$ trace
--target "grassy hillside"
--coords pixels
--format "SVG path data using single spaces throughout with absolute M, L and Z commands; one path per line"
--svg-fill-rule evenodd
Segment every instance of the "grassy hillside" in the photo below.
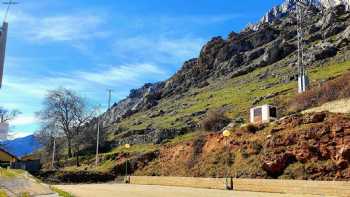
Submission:
M 209 86 L 201 89 L 195 88 L 178 98 L 169 97 L 171 98 L 162 99 L 159 105 L 149 110 L 137 113 L 123 120 L 112 127 L 119 127 L 126 133 L 133 130 L 140 130 L 148 127 L 159 128 L 177 128 L 186 126 L 185 121 L 193 121 L 198 124 L 201 116 L 196 114 L 196 112 L 205 112 L 211 109 L 224 109 L 227 116 L 233 119 L 240 117 L 246 120 L 248 119 L 248 109 L 253 106 L 254 101 L 258 98 L 263 98 L 255 104 L 274 104 L 278 105 L 276 99 L 285 102 L 296 93 L 297 86 L 297 82 L 293 80 L 285 83 L 281 82 L 282 80 L 280 76 L 289 75 L 295 72 L 295 68 L 288 66 L 283 60 L 267 67 L 257 69 L 245 75 L 234 78 L 220 79 L 215 81 L 211 81 Z M 308 70 L 312 84 L 316 85 L 320 82 L 340 75 L 350 69 L 350 61 L 339 61 L 344 54 L 332 59 L 330 61 L 321 65 L 315 65 Z M 110 140 L 118 138 L 120 134 L 115 135 L 112 131 L 110 135 Z M 154 117 L 152 114 L 163 110 L 164 114 Z
M 139 129 L 143 129 L 152 124 L 152 127 L 159 128 L 164 128 L 183 127 L 187 118 L 193 119 L 198 123 L 200 116 L 192 116 L 194 112 L 202 111 L 207 109 L 224 108 L 227 116 L 233 120 L 237 117 L 242 117 L 247 121 L 249 109 L 256 98 L 268 95 L 278 95 L 267 99 L 263 99 L 257 104 L 269 103 L 274 104 L 287 103 L 289 99 L 293 99 L 296 92 L 296 81 L 292 81 L 285 83 L 281 83 L 278 76 L 291 73 L 294 69 L 288 66 L 283 66 L 283 62 L 266 67 L 257 69 L 255 71 L 239 77 L 213 82 L 207 87 L 200 89 L 193 89 L 180 98 L 171 98 L 163 99 L 159 105 L 147 111 L 137 113 L 129 117 L 116 126 L 124 128 L 124 133 Z M 189 133 L 157 145 L 151 144 L 142 144 L 132 145 L 130 149 L 126 149 L 122 146 L 113 148 L 110 152 L 101 153 L 101 162 L 98 168 L 94 167 L 94 155 L 87 155 L 82 158 L 82 166 L 76 167 L 68 165 L 65 169 L 71 171 L 91 170 L 105 173 L 110 172 L 123 167 L 125 161 L 139 155 L 155 152 L 155 151 L 166 152 L 167 147 L 181 146 L 185 151 L 184 145 L 193 143 L 199 139 L 203 132 L 199 129 L 197 132 Z M 324 64 L 313 67 L 309 69 L 309 74 L 312 81 L 312 85 L 317 85 L 319 81 L 331 79 L 341 75 L 350 69 L 350 61 L 339 62 L 337 57 Z M 216 143 L 217 147 L 213 147 L 213 154 L 206 155 L 207 159 L 200 167 L 201 171 L 198 175 L 216 176 L 218 170 L 223 167 L 224 161 L 217 156 L 224 154 L 221 146 Z M 262 172 L 258 164 L 262 156 L 253 154 L 247 159 L 241 158 L 246 154 L 239 152 L 234 152 L 236 160 L 234 166 L 241 166 L 239 171 L 247 173 L 250 172 L 257 174 Z M 271 129 L 275 125 L 270 125 L 262 131 L 257 134 L 252 134 L 239 136 L 235 136 L 235 140 L 242 141 L 248 140 L 258 144 L 263 144 Z M 165 174 L 156 171 L 160 169 L 160 159 L 155 161 L 148 167 L 136 172 L 139 174 Z M 160 110 L 165 111 L 164 115 L 151 118 L 149 114 L 153 113 Z M 182 161 L 173 161 L 174 165 L 179 167 L 185 165 Z M 120 134 L 116 135 L 110 131 L 110 140 L 116 139 Z M 286 169 L 289 170 L 302 164 L 293 164 Z M 263 79 L 258 78 L 265 73 L 270 73 L 267 77 Z M 189 175 L 189 172 L 183 171 L 180 175 Z M 295 127 L 295 131 L 306 128 Z M 133 124 L 142 120 L 142 124 Z M 173 166 L 168 169 L 174 170 Z M 178 162 L 182 163 L 177 165 Z M 203 169 L 206 173 L 202 172 Z

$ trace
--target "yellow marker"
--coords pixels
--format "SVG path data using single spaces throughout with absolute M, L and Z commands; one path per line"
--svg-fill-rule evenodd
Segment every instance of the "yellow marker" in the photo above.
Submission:
M 130 144 L 125 144 L 125 148 L 129 149 L 131 147 Z
M 231 131 L 227 130 L 224 130 L 222 134 L 223 134 L 224 137 L 229 137 L 231 135 Z

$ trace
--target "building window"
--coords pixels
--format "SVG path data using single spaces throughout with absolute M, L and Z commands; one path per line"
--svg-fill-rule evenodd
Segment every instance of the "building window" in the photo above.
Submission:
M 276 107 L 270 107 L 270 113 L 269 111 L 270 117 L 277 118 L 277 111 Z
M 262 116 L 262 108 L 258 108 L 254 109 L 254 117 L 257 117 Z

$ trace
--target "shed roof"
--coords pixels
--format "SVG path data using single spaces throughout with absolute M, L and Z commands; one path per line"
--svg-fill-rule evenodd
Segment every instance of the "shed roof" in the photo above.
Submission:
M 16 158 L 14 159 L 19 160 L 18 157 L 17 157 L 4 149 L 0 147 L 0 151 L 5 153 L 6 154 L 7 154 L 11 157 Z

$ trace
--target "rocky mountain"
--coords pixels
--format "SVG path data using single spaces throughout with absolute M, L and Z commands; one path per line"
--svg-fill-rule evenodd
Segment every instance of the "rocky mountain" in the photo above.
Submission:
M 226 38 L 214 37 L 203 46 L 198 57 L 186 61 L 172 77 L 159 83 L 147 84 L 138 89 L 132 90 L 128 97 L 113 105 L 100 119 L 103 123 L 103 128 L 108 136 L 106 154 L 101 155 L 101 165 L 97 169 L 109 175 L 95 175 L 113 180 L 115 176 L 123 173 L 127 161 L 130 172 L 137 175 L 194 176 L 222 177 L 227 165 L 225 158 L 230 158 L 230 175 L 242 178 L 273 178 L 335 180 L 349 180 L 350 152 L 350 134 L 349 115 L 328 113 L 299 114 L 297 108 L 290 110 L 290 101 L 312 104 L 301 106 L 311 107 L 319 104 L 323 94 L 332 100 L 337 99 L 334 89 L 339 94 L 346 91 L 344 80 L 340 77 L 350 70 L 350 11 L 347 6 L 348 1 L 329 1 L 334 3 L 327 4 L 323 1 L 309 1 L 312 6 L 305 20 L 305 64 L 311 83 L 311 90 L 296 97 L 297 87 L 297 37 L 295 13 L 295 1 L 289 0 L 280 6 L 272 9 L 254 28 L 246 28 L 239 32 L 231 32 Z M 279 119 L 271 123 L 258 125 L 244 124 L 248 122 L 249 111 L 252 106 L 270 104 L 277 107 Z M 211 114 L 216 114 L 213 122 L 217 122 L 219 115 L 223 115 L 232 122 L 226 128 L 232 130 L 232 135 L 229 139 L 229 152 L 224 145 L 224 140 L 219 127 L 206 132 L 198 128 Z M 87 152 L 74 177 L 81 177 L 79 173 L 89 173 L 86 169 L 96 169 L 94 152 Z M 57 179 L 70 180 L 65 174 L 54 172 L 45 176 L 58 176 Z M 72 162 L 67 161 L 63 166 L 72 168 Z M 133 145 L 127 150 L 122 146 L 127 143 Z M 309 95 L 309 99 L 305 99 L 305 95 Z
M 295 7 L 295 0 L 288 0 L 284 3 L 272 9 L 256 26 L 258 28 L 246 28 L 239 33 L 231 32 L 226 39 L 219 37 L 212 38 L 201 50 L 199 57 L 186 61 L 178 71 L 171 77 L 164 81 L 152 84 L 146 84 L 142 87 L 131 91 L 128 97 L 116 103 L 106 112 L 101 117 L 103 127 L 108 131 L 112 132 L 120 139 L 115 142 L 116 145 L 127 142 L 138 143 L 144 143 L 159 142 L 165 139 L 174 137 L 178 134 L 196 127 L 201 116 L 206 113 L 209 107 L 202 107 L 197 111 L 181 114 L 177 111 L 183 111 L 190 106 L 188 102 L 175 106 L 176 101 L 193 97 L 198 93 L 189 93 L 193 90 L 209 87 L 217 87 L 219 82 L 240 77 L 257 69 L 273 65 L 274 69 L 270 69 L 258 77 L 262 79 L 270 76 L 279 82 L 266 84 L 264 88 L 271 87 L 279 83 L 286 83 L 296 79 L 296 63 L 297 37 L 295 13 L 291 10 Z M 339 54 L 349 50 L 350 34 L 350 13 L 348 9 L 348 1 L 332 1 L 328 4 L 323 1 L 310 0 L 309 2 L 313 7 L 305 20 L 306 27 L 305 32 L 305 61 L 308 66 L 320 65 Z M 275 92 L 252 99 L 257 101 L 252 102 L 253 105 L 266 98 L 271 98 L 280 92 Z M 283 73 L 277 71 L 289 69 L 289 72 Z M 171 99 L 173 103 L 163 104 Z M 163 130 L 170 135 L 164 134 Z M 175 127 L 180 129 L 174 131 Z M 244 80 L 238 83 L 244 83 Z
M 345 7 L 345 9 L 348 10 L 350 9 L 350 1 L 348 0 L 286 0 L 285 2 L 280 5 L 274 7 L 265 14 L 258 23 L 248 25 L 247 29 L 256 30 L 258 30 L 262 25 L 266 23 L 270 24 L 278 20 L 291 14 L 296 12 L 296 6 L 298 1 L 304 2 L 305 5 L 309 5 L 309 9 L 313 9 L 317 11 L 318 12 L 324 12 L 328 9 L 332 9 L 340 5 L 346 6 Z
M 321 3 L 323 7 L 328 8 L 337 7 L 335 6 L 341 5 L 345 5 L 347 10 L 349 10 L 350 6 L 350 1 L 348 0 L 320 0 L 320 4 Z

